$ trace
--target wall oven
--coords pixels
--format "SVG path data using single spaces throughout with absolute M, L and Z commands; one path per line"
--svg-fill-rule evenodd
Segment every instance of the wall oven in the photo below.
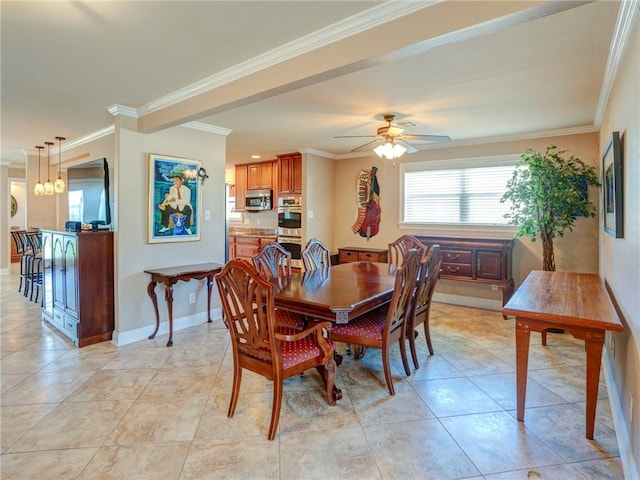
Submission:
M 283 248 L 291 253 L 291 264 L 293 268 L 302 268 L 301 254 L 302 246 L 302 241 L 300 236 L 292 236 L 278 235 L 277 241 Z
M 292 261 L 292 267 L 298 268 L 302 267 L 301 257 L 302 241 L 302 207 L 300 197 L 279 197 L 277 210 L 278 216 L 278 243 L 291 253 Z

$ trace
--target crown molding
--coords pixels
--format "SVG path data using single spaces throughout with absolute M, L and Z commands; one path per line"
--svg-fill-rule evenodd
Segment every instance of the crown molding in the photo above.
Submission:
M 635 17 L 640 7 L 640 0 L 625 0 L 620 3 L 620 8 L 616 22 L 615 29 L 611 44 L 603 81 L 595 116 L 594 124 L 599 128 L 601 125 L 612 88 L 620 65 L 621 59 L 628 41 Z
M 114 116 L 120 115 L 132 118 L 137 118 L 139 117 L 137 109 L 123 105 L 117 104 L 113 104 L 106 109 Z
M 114 134 L 116 125 L 112 124 L 105 127 L 73 140 L 68 141 L 63 145 L 62 151 L 67 151 L 80 146 L 110 135 Z
M 386 2 L 365 11 L 342 20 L 245 61 L 148 103 L 137 109 L 138 114 L 142 116 L 178 103 L 226 84 L 340 40 L 439 3 L 442 0 L 429 0 L 427 1 L 397 2 Z
M 180 126 L 210 133 L 218 134 L 228 136 L 233 130 L 202 122 L 192 121 L 181 124 Z

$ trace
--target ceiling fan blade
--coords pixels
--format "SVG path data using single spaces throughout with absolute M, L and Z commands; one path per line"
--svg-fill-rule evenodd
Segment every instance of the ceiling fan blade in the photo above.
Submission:
M 383 140 L 379 138 L 377 138 L 373 140 L 362 145 L 351 150 L 351 152 L 356 152 L 361 150 L 365 148 L 374 144 L 382 142 Z
M 417 152 L 418 150 L 407 142 L 397 138 L 396 137 L 395 142 L 400 144 L 403 146 L 407 149 L 406 153 L 411 154 Z
M 375 135 L 347 135 L 343 136 L 335 136 L 332 138 L 373 138 L 377 136 Z
M 409 134 L 403 134 L 401 137 L 406 140 L 418 140 L 434 142 L 448 142 L 452 139 L 448 136 L 440 135 L 431 135 Z

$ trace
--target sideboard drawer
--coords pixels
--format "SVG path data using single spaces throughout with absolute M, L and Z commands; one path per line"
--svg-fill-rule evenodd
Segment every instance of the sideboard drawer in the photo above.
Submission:
M 442 255 L 442 261 L 446 263 L 454 263 L 467 264 L 471 265 L 472 261 L 472 252 L 467 250 L 442 250 L 441 257 Z
M 354 251 L 344 250 L 340 250 L 339 253 L 339 261 L 340 263 L 344 263 L 355 262 L 359 260 L 358 252 Z
M 383 260 L 381 259 L 382 255 L 378 252 L 358 252 L 358 260 L 360 261 L 377 262 L 386 262 L 386 258 Z
M 472 278 L 472 269 L 470 264 L 446 263 L 443 262 L 441 267 L 443 279 L 445 276 L 466 277 Z

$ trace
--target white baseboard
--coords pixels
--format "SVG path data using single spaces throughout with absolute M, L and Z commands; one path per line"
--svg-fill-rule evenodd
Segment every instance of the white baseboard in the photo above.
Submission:
M 630 433 L 627 427 L 626 421 L 623 414 L 623 407 L 617 391 L 615 385 L 612 368 L 609 357 L 605 354 L 603 357 L 603 371 L 607 388 L 609 401 L 620 454 L 620 459 L 623 469 L 625 479 L 636 480 L 640 480 L 640 472 L 633 455 Z
M 433 301 L 438 302 L 462 306 L 472 307 L 489 310 L 498 311 L 502 311 L 502 302 L 499 300 L 488 299 L 484 298 L 463 296 L 459 295 L 434 292 Z
M 155 329 L 155 325 L 151 325 L 124 332 L 113 331 L 112 343 L 117 346 L 123 346 L 143 340 L 148 339 Z M 178 318 L 173 320 L 173 330 L 174 332 L 200 324 L 207 322 L 207 317 L 206 312 L 201 312 L 196 314 Z M 160 323 L 156 336 L 168 334 L 169 330 L 169 322 L 165 321 Z M 222 320 L 222 308 L 211 309 L 211 319 L 214 321 Z

